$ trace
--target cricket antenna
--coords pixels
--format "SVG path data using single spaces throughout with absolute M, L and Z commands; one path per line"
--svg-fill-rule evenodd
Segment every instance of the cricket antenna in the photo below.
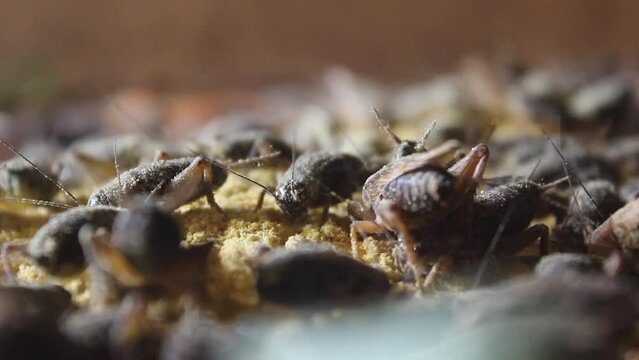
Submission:
M 526 181 L 530 181 L 530 180 L 534 174 L 537 170 L 541 163 L 541 159 L 538 159 L 534 166 L 533 167 L 531 171 L 526 179 Z
M 34 163 L 22 154 L 10 144 L 4 140 L 0 138 L 0 142 L 15 154 L 19 156 L 28 163 L 45 178 L 52 183 L 66 195 L 74 201 L 78 206 L 82 205 L 78 199 L 72 193 L 62 186 L 63 185 L 48 175 Z
M 235 167 L 248 166 L 252 165 L 257 164 L 258 168 L 260 166 L 260 162 L 278 157 L 282 154 L 280 150 L 272 153 L 246 159 L 238 160 L 230 162 L 226 162 L 225 165 L 226 168 Z
M 368 163 L 363 155 L 363 154 L 353 139 L 346 133 L 342 134 L 346 140 L 351 146 L 356 154 L 356 155 L 362 162 L 367 169 L 369 168 Z
M 103 91 L 102 91 L 101 95 L 105 102 L 120 114 L 130 121 L 133 126 L 139 131 L 144 132 L 144 127 L 139 120 L 126 111 L 122 106 L 112 99 L 112 97 L 108 95 Z
M 425 144 L 428 138 L 436 126 L 437 124 L 437 120 L 433 120 L 429 126 L 425 131 L 418 141 L 416 146 L 420 149 L 426 150 Z
M 114 166 L 116 174 L 116 177 L 118 181 L 120 193 L 118 197 L 118 206 L 120 206 L 122 201 L 121 196 L 123 193 L 123 187 L 121 179 L 118 160 L 117 155 L 117 136 L 114 136 L 113 141 L 113 148 Z
M 544 128 L 540 126 L 540 128 L 544 135 L 546 139 L 547 139 L 563 162 L 562 164 L 567 175 L 568 179 L 568 185 L 572 188 L 571 176 L 573 176 L 579 185 L 584 191 L 588 198 L 594 206 L 600 218 L 605 218 L 600 211 L 598 205 L 590 193 L 587 189 L 574 171 L 570 166 L 568 162 L 565 157 L 554 143 Z M 579 207 L 575 192 L 573 190 L 573 195 L 575 202 L 575 204 Z M 579 208 L 580 212 L 582 210 Z
M 487 143 L 494 133 L 497 127 L 497 126 L 494 121 L 491 121 L 489 125 L 487 127 L 482 135 L 481 140 L 482 143 Z
M 256 185 L 266 192 L 270 194 L 271 196 L 276 197 L 275 193 L 270 189 L 266 186 L 240 173 L 233 170 L 227 166 L 216 160 L 210 159 L 209 159 L 205 157 L 204 158 L 218 166 L 224 169 L 230 173 L 243 179 L 255 185 Z
M 543 192 L 544 191 L 560 184 L 562 184 L 570 181 L 570 176 L 564 176 L 564 177 L 546 184 L 540 186 Z
M 4 196 L 0 196 L 0 201 L 6 201 L 20 203 L 24 203 L 39 206 L 44 206 L 65 209 L 70 209 L 74 207 L 66 204 L 48 201 L 42 200 L 30 199 L 10 197 Z
M 297 153 L 296 148 L 297 150 L 297 137 L 298 125 L 300 124 L 295 124 L 294 126 L 291 145 L 293 146 L 291 147 L 292 153 L 292 159 L 291 163 L 292 169 L 292 178 L 295 179 L 295 165 Z
M 375 116 L 375 118 L 381 130 L 389 136 L 393 142 L 397 145 L 399 145 L 402 141 L 399 137 L 390 130 L 390 126 L 387 121 L 383 120 L 379 112 L 376 108 L 372 108 L 372 110 Z

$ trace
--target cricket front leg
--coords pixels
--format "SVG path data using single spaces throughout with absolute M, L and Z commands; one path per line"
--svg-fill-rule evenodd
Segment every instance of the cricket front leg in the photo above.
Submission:
M 267 191 L 263 189 L 258 197 L 258 200 L 254 209 L 254 212 L 257 212 L 262 208 L 265 196 L 267 192 Z
M 106 272 L 118 280 L 118 282 L 126 286 L 133 287 L 138 287 L 143 285 L 146 281 L 145 277 L 134 267 L 122 252 L 111 244 L 109 240 L 110 234 L 104 229 L 95 229 L 89 225 L 86 225 L 81 228 L 78 236 L 84 253 L 90 266 L 94 266 Z
M 226 216 L 224 211 L 223 210 L 215 200 L 213 192 L 207 192 L 206 196 L 207 202 L 209 205 L 211 209 L 213 209 L 220 214 L 225 217 Z
M 359 260 L 359 253 L 357 244 L 362 238 L 361 234 L 375 234 L 382 233 L 387 230 L 382 226 L 378 224 L 373 221 L 355 221 L 351 223 L 350 230 L 350 236 L 352 252 L 352 257 Z

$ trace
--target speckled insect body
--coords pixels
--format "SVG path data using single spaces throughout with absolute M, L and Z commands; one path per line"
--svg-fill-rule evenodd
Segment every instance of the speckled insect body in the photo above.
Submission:
M 376 119 L 381 130 L 388 136 L 395 146 L 394 159 L 396 159 L 418 152 L 423 152 L 428 151 L 424 143 L 434 128 L 435 122 L 430 126 L 418 140 L 403 140 L 390 130 L 390 126 L 387 121 L 382 119 L 377 110 L 375 110 Z
M 84 269 L 85 259 L 78 238 L 78 233 L 83 226 L 88 224 L 96 228 L 102 227 L 110 230 L 116 215 L 123 210 L 117 207 L 126 199 L 132 196 L 146 195 L 159 205 L 171 210 L 205 195 L 212 207 L 220 211 L 219 206 L 215 203 L 212 191 L 220 187 L 227 178 L 228 173 L 222 165 L 201 157 L 170 160 L 159 160 L 147 165 L 143 165 L 125 172 L 119 177 L 92 194 L 87 205 L 71 209 L 54 217 L 42 227 L 26 245 L 18 244 L 8 244 L 4 246 L 4 262 L 6 275 L 11 276 L 9 261 L 6 255 L 11 250 L 19 250 L 33 260 L 41 269 L 54 276 L 66 276 L 73 275 Z M 58 183 L 40 174 L 40 169 L 34 166 L 33 169 L 38 172 L 38 178 L 43 178 L 55 187 L 61 187 Z M 62 188 L 73 200 L 78 201 L 72 194 Z M 29 161 L 16 151 L 25 160 Z
M 473 199 L 471 220 L 472 224 L 472 241 L 477 245 L 482 253 L 490 246 L 490 242 L 501 227 L 500 238 L 495 248 L 496 254 L 514 254 L 522 250 L 536 239 L 540 239 L 540 254 L 545 255 L 548 251 L 548 227 L 542 224 L 538 224 L 528 227 L 537 214 L 541 204 L 544 187 L 532 181 L 523 180 L 501 185 L 477 193 Z
M 18 252 L 34 262 L 38 267 L 49 275 L 61 277 L 73 276 L 83 271 L 86 265 L 86 260 L 79 241 L 79 234 L 82 227 L 88 224 L 109 229 L 111 228 L 117 215 L 127 209 L 115 207 L 98 205 L 99 206 L 72 208 L 54 216 L 46 223 L 25 243 L 8 243 L 3 245 L 3 258 L 5 275 L 12 277 L 9 255 L 14 252 Z
M 179 297 L 183 295 L 191 296 L 193 301 L 200 302 L 205 298 L 206 265 L 212 242 L 186 247 L 179 246 L 183 237 L 180 223 L 168 212 L 155 207 L 146 206 L 132 209 L 117 216 L 112 231 L 100 231 L 96 228 L 85 228 L 80 236 L 80 242 L 92 270 L 93 285 L 92 298 L 96 303 L 107 303 L 120 299 L 124 294 L 132 289 L 146 289 L 152 292 L 159 292 Z
M 182 158 L 170 160 L 159 160 L 147 165 L 143 165 L 124 172 L 120 176 L 96 191 L 89 197 L 88 206 L 103 205 L 119 206 L 123 200 L 130 196 L 134 196 L 146 194 L 165 209 L 171 210 L 206 195 L 211 207 L 219 209 L 213 198 L 213 191 L 221 186 L 226 181 L 228 174 L 226 169 L 219 164 L 201 157 L 195 158 Z
M 611 182 L 599 180 L 584 183 L 584 187 L 588 190 L 588 194 L 581 188 L 570 199 L 568 209 L 564 217 L 553 229 L 552 237 L 557 243 L 560 250 L 566 251 L 587 252 L 587 247 L 585 243 L 585 238 L 596 228 L 607 219 L 616 211 L 625 205 L 625 203 L 616 190 L 615 186 Z
M 414 250 L 422 258 L 448 258 L 455 261 L 470 261 L 474 263 L 489 252 L 498 256 L 513 256 L 537 240 L 539 240 L 539 252 L 542 257 L 548 252 L 548 227 L 542 224 L 529 225 L 536 216 L 543 200 L 541 196 L 546 187 L 527 180 L 521 180 L 488 188 L 476 193 L 466 204 L 449 213 L 445 218 L 426 223 L 411 230 L 411 234 L 415 240 Z M 396 249 L 396 261 L 403 267 L 407 260 L 407 251 L 401 242 Z
M 110 229 L 118 213 L 126 210 L 109 206 L 96 206 L 94 207 L 79 207 L 68 210 L 53 217 L 35 233 L 26 245 L 9 243 L 5 245 L 5 251 L 15 249 L 24 253 L 37 264 L 39 268 L 54 276 L 72 276 L 83 270 L 85 266 L 85 258 L 78 237 L 79 230 L 86 224 L 92 224 Z M 4 262 L 9 261 L 5 254 Z
M 370 266 L 322 246 L 310 244 L 305 244 L 293 250 L 281 249 L 275 249 L 259 256 L 255 262 L 255 268 L 257 279 L 257 290 L 263 300 L 286 305 L 303 305 L 318 304 L 328 302 L 343 302 L 375 298 L 385 295 L 390 289 L 390 282 L 385 273 Z
M 415 249 L 416 241 L 410 231 L 435 224 L 472 200 L 478 181 L 481 177 L 488 157 L 488 148 L 482 144 L 473 148 L 471 152 L 448 169 L 439 166 L 436 161 L 450 154 L 460 146 L 457 141 L 450 141 L 426 153 L 417 153 L 396 159 L 368 178 L 362 191 L 362 203 L 349 203 L 349 212 L 360 221 L 351 223 L 351 239 L 354 256 L 357 256 L 357 244 L 360 233 L 379 233 L 390 230 L 398 234 L 399 240 L 406 251 L 407 260 L 417 280 L 421 285 L 424 272 L 423 266 Z M 425 282 L 431 283 L 431 276 Z
M 328 207 L 349 198 L 361 185 L 365 172 L 364 164 L 357 157 L 344 153 L 338 153 L 326 151 L 306 153 L 301 156 L 295 162 L 282 176 L 273 194 L 280 209 L 288 216 L 299 219 L 305 217 L 309 208 L 323 207 L 326 215 Z

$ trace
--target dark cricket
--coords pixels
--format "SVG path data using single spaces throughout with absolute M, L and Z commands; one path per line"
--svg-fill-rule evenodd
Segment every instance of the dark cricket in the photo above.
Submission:
M 252 93 L 252 113 L 233 109 L 181 132 L 171 127 L 170 116 L 145 125 L 124 111 L 137 130 L 109 133 L 106 117 L 89 133 L 25 140 L 1 135 L 7 158 L 0 165 L 0 234 L 3 275 L 0 287 L 0 359 L 80 359 L 123 360 L 380 358 L 521 359 L 635 359 L 639 353 L 639 178 L 639 91 L 636 71 L 623 67 L 544 68 L 476 62 L 445 78 L 411 87 L 385 86 L 367 82 L 344 70 L 329 73 L 321 86 Z M 123 110 L 108 97 L 107 106 Z

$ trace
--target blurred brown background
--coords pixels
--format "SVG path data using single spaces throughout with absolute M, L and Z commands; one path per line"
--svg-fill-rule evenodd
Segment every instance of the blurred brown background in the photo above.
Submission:
M 460 57 L 469 54 L 515 56 L 533 62 L 607 54 L 615 55 L 624 61 L 635 62 L 639 54 L 637 43 L 639 2 L 632 0 L 524 0 L 372 1 L 349 0 L 335 1 L 254 0 L 218 1 L 194 0 L 171 1 L 167 0 L 112 1 L 104 2 L 80 0 L 1 0 L 0 5 L 0 70 L 18 62 L 35 59 L 40 66 L 47 66 L 65 88 L 104 90 L 136 84 L 153 85 L 166 88 L 195 87 L 217 88 L 232 85 L 261 85 L 284 79 L 301 79 L 313 77 L 330 65 L 343 64 L 362 74 L 385 80 L 404 80 L 455 66 Z

